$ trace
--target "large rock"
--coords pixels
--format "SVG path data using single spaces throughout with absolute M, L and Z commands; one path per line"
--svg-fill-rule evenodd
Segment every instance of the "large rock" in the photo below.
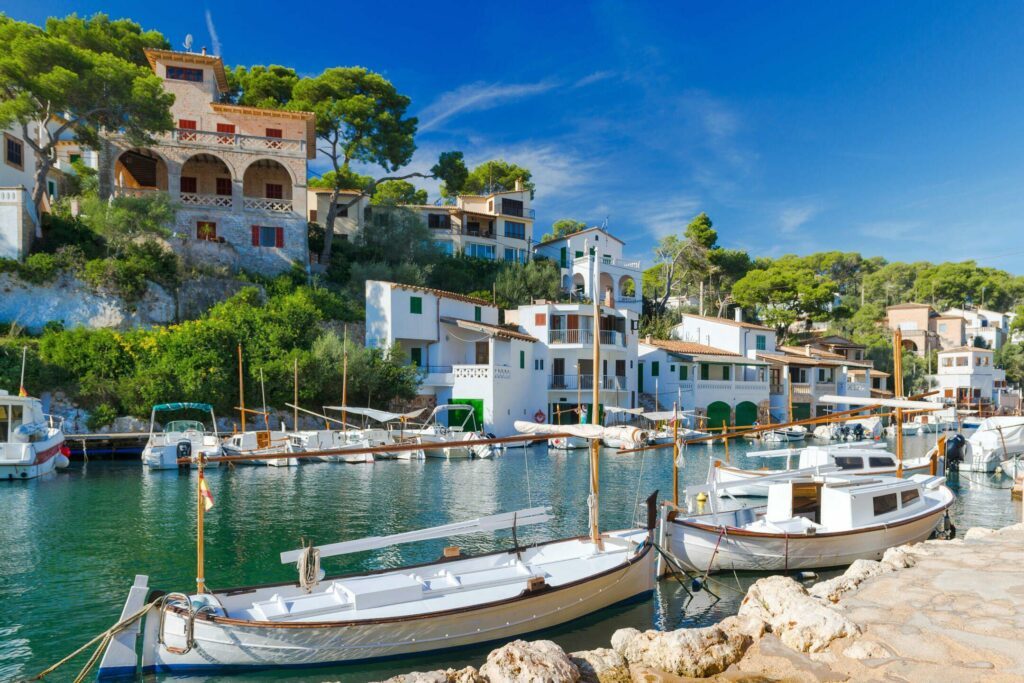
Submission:
M 853 562 L 842 575 L 814 584 L 809 590 L 809 595 L 834 603 L 838 601 L 842 595 L 856 588 L 865 580 L 873 576 L 893 570 L 892 566 L 873 560 L 860 559 Z
M 766 622 L 783 643 L 796 650 L 803 652 L 815 652 L 823 650 L 833 639 L 861 634 L 859 627 L 844 615 L 815 599 L 799 584 L 787 577 L 773 576 L 758 580 L 748 591 L 738 611 L 739 617 L 753 617 Z
M 578 668 L 558 645 L 548 640 L 531 641 L 516 640 L 491 652 L 478 672 L 492 683 L 573 683 L 582 677 Z
M 881 564 L 896 570 L 915 566 L 917 562 L 917 555 L 927 554 L 928 550 L 922 549 L 917 551 L 911 546 L 897 546 L 886 550 L 881 561 Z
M 570 653 L 570 658 L 580 671 L 582 683 L 627 683 L 631 680 L 628 665 L 625 659 L 613 649 L 605 648 L 601 648 L 593 650 L 583 651 Z
M 486 683 L 486 679 L 482 677 L 474 667 L 467 667 L 459 670 L 454 669 L 438 670 L 426 672 L 414 672 L 403 674 L 387 679 L 382 683 Z
M 631 664 L 661 670 L 671 674 L 698 678 L 718 674 L 740 659 L 753 641 L 752 637 L 743 633 L 737 628 L 727 631 L 719 626 L 711 626 L 706 628 L 686 629 L 664 632 L 651 630 L 640 632 L 633 629 L 621 629 L 615 633 L 612 640 L 613 648 Z
M 971 527 L 964 535 L 964 540 L 968 542 L 974 541 L 986 538 L 996 533 L 996 530 L 982 527 Z
M 115 418 L 113 422 L 110 426 L 111 433 L 130 433 L 139 432 L 144 433 L 149 431 L 149 425 L 148 421 L 142 420 L 133 416 L 124 416 Z

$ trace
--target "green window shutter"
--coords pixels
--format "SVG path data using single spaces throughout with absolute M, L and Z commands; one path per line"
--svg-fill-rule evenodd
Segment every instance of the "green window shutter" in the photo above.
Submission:
M 575 258 L 581 258 L 584 254 L 584 252 L 582 251 L 577 250 L 575 253 Z
M 660 366 L 659 368 L 660 363 L 657 361 L 653 361 L 651 365 L 651 377 L 655 377 L 659 376 Z
M 700 365 L 701 380 L 709 380 L 709 365 L 705 363 Z
M 411 364 L 418 367 L 422 365 L 422 349 L 418 347 L 410 349 L 410 356 Z
M 565 268 L 568 264 L 568 251 L 567 247 L 562 247 L 560 251 L 560 259 L 561 267 Z
M 410 297 L 410 314 L 422 314 L 422 297 Z
M 730 377 L 731 366 L 727 365 L 723 366 L 723 380 L 727 381 L 731 378 Z
M 474 320 L 477 322 L 481 322 L 482 318 L 482 312 L 480 306 L 474 306 Z
M 521 369 L 525 369 L 525 351 L 521 350 L 520 351 L 520 367 Z
M 688 367 L 685 365 L 679 365 L 679 380 L 684 381 L 688 379 L 687 374 L 688 376 Z
M 766 339 L 765 335 L 756 335 L 756 350 L 766 350 Z

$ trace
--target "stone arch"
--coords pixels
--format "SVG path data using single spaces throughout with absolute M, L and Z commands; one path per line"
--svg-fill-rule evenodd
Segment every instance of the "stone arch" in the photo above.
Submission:
M 574 273 L 572 281 L 572 287 L 574 291 L 581 292 L 585 290 L 585 285 L 586 281 L 583 275 L 579 273 Z
M 731 423 L 731 408 L 728 403 L 721 401 L 715 401 L 708 405 L 706 413 L 708 428 L 721 429 L 723 422 L 728 427 Z
M 619 278 L 618 289 L 618 295 L 621 297 L 636 297 L 636 284 L 634 279 L 628 275 L 623 275 Z
M 610 291 L 613 299 L 615 295 L 615 287 L 613 279 L 608 273 L 602 272 L 599 279 L 599 290 L 600 298 L 604 299 Z
M 115 194 L 135 194 L 146 191 L 167 191 L 169 187 L 169 166 L 167 162 L 161 155 L 149 148 L 131 148 L 122 151 L 116 158 L 114 166 L 114 180 Z
M 206 152 L 195 154 L 187 158 L 180 167 L 179 188 L 182 204 L 194 204 L 230 206 L 235 175 L 231 166 L 221 157 Z
M 906 350 L 911 351 L 917 353 L 918 349 L 917 344 L 913 340 L 907 339 L 902 339 L 902 347 Z
M 253 161 L 247 165 L 242 174 L 243 184 L 246 177 L 255 169 L 276 169 L 276 172 L 283 171 L 282 180 L 285 175 L 288 181 L 283 184 L 290 185 L 298 185 L 299 181 L 290 167 L 274 159 L 262 158 Z
M 744 401 L 737 404 L 735 410 L 735 424 L 738 426 L 749 426 L 758 420 L 758 405 L 749 401 Z

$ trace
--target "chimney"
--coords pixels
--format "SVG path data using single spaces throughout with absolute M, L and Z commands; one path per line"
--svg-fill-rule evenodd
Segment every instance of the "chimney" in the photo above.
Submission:
M 645 338 L 645 343 L 650 344 L 652 339 L 650 334 L 647 334 Z
M 201 54 L 205 56 L 207 53 L 207 49 L 205 46 L 201 48 Z
M 805 354 L 808 358 L 812 356 L 811 349 L 810 345 L 808 344 L 804 346 L 805 350 Z
M 523 182 L 521 178 L 517 178 L 515 181 L 514 188 L 515 191 L 520 192 L 524 191 L 524 186 Z
M 734 318 L 736 322 L 743 323 L 743 312 L 742 307 L 738 306 L 734 310 Z

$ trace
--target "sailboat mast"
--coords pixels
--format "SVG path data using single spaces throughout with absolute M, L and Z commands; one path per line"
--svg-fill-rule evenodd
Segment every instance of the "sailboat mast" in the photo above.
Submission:
M 581 396 L 582 386 L 582 379 L 580 373 L 580 362 L 578 358 L 576 364 L 577 398 L 577 408 L 578 422 L 581 422 L 582 412 L 582 400 Z
M 600 348 L 600 310 L 599 295 L 600 279 L 599 274 L 600 254 L 598 249 L 595 245 L 593 256 L 594 263 L 592 289 L 593 317 L 592 400 L 591 411 L 592 415 L 591 424 L 600 424 L 599 419 L 600 392 L 599 388 Z M 600 543 L 599 518 L 599 455 L 600 439 L 591 439 L 590 449 L 591 467 L 590 498 L 589 502 L 590 512 L 591 539 L 595 543 Z
M 896 396 L 901 399 L 905 398 L 904 393 L 902 362 L 902 332 L 898 327 L 893 333 L 893 353 L 895 389 Z M 904 449 L 903 428 L 903 411 L 902 407 L 895 407 L 897 466 L 897 477 L 903 477 L 903 453 Z
M 298 362 L 297 357 L 294 360 L 293 385 L 293 430 L 298 431 Z
M 197 593 L 201 594 L 205 593 L 204 559 L 204 523 L 205 505 L 203 491 L 203 484 L 204 470 L 203 466 L 204 456 L 200 451 L 196 457 L 198 470 L 197 485 L 197 567 L 196 575 Z
M 241 421 L 241 433 L 246 432 L 245 419 L 244 386 L 243 374 L 242 345 L 239 343 L 237 347 L 238 359 L 239 394 L 239 406 Z
M 673 505 L 678 506 L 679 473 L 678 470 L 679 448 L 678 434 L 679 424 L 678 403 L 673 403 L 673 466 L 672 470 L 673 474 Z
M 343 347 L 343 373 L 342 396 L 342 405 L 341 418 L 343 430 L 347 433 L 347 426 L 346 413 L 344 409 L 347 405 L 347 343 L 348 339 L 347 332 L 347 324 L 344 328 Z
M 265 386 L 263 370 L 264 369 L 260 368 L 260 377 L 261 393 L 263 414 L 265 423 L 265 428 L 269 433 L 269 416 L 267 411 L 267 407 L 265 395 Z

